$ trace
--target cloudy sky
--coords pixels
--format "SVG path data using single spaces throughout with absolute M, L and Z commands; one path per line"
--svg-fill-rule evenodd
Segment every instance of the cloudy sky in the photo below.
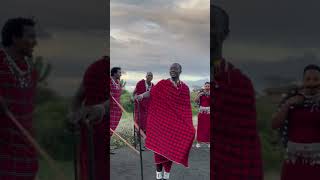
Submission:
M 35 55 L 44 57 L 44 59 L 53 65 L 53 71 L 50 78 L 49 85 L 62 95 L 68 96 L 74 93 L 82 78 L 84 71 L 88 65 L 104 55 L 108 53 L 108 46 L 109 27 L 107 7 L 107 1 L 103 0 L 93 0 L 89 1 L 85 0 L 57 0 L 53 1 L 33 0 L 24 1 L 16 0 L 2 0 L 0 8 L 0 26 L 2 27 L 5 21 L 9 18 L 20 16 L 27 17 L 35 17 L 38 23 L 38 32 L 39 40 Z
M 111 0 L 110 7 L 111 12 L 110 15 L 111 27 L 110 31 L 111 39 L 110 43 L 111 51 L 111 66 L 121 66 L 126 73 L 123 77 L 127 82 L 127 89 L 131 90 L 137 81 L 145 77 L 145 72 L 150 71 L 154 72 L 155 81 L 168 77 L 168 70 L 170 65 L 175 62 L 180 63 L 183 67 L 183 72 L 181 79 L 185 81 L 191 86 L 196 85 L 200 85 L 209 80 L 209 76 L 210 70 L 209 66 L 210 52 L 210 0 Z
M 258 1 L 254 0 L 243 0 L 239 1 L 231 0 L 215 0 L 214 2 L 225 9 L 229 13 L 231 24 L 231 34 L 225 45 L 225 57 L 239 66 L 250 75 L 258 89 L 268 86 L 279 85 L 283 85 L 287 82 L 300 80 L 302 71 L 304 66 L 310 63 L 320 64 L 320 24 L 316 21 L 320 14 L 318 9 L 320 2 L 315 0 L 309 0 L 305 2 L 294 0 L 262 0 Z

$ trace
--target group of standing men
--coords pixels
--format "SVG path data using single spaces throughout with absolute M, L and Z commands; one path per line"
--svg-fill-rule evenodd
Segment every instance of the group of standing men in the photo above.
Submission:
M 135 115 L 134 117 L 135 123 L 139 125 L 141 130 L 146 134 L 145 147 L 154 152 L 154 158 L 156 166 L 156 179 L 169 179 L 171 167 L 173 163 L 181 164 L 188 167 L 188 161 L 189 153 L 193 143 L 195 135 L 195 131 L 192 119 L 192 109 L 190 97 L 190 92 L 188 86 L 180 80 L 180 76 L 182 69 L 181 64 L 175 63 L 169 68 L 170 78 L 159 81 L 156 85 L 152 83 L 153 76 L 152 72 L 147 72 L 146 79 L 140 80 L 136 85 L 133 96 L 135 106 L 134 111 Z M 197 95 L 196 100 L 200 104 L 199 113 L 199 118 L 197 138 L 198 142 L 210 143 L 210 84 L 207 82 L 204 89 Z M 121 109 L 119 108 L 121 92 L 121 84 L 120 82 L 121 70 L 118 66 L 111 69 L 111 97 L 114 102 L 110 102 L 110 108 L 111 128 L 115 129 L 121 118 Z
M 198 135 L 198 141 L 207 141 L 214 136 L 214 149 L 211 153 L 213 173 L 211 177 L 228 180 L 235 179 L 251 179 L 258 180 L 263 178 L 261 152 L 260 143 L 256 127 L 256 117 L 254 91 L 250 80 L 231 64 L 225 61 L 222 56 L 222 45 L 229 32 L 229 20 L 227 14 L 220 8 L 212 6 L 215 31 L 210 35 L 214 43 L 212 47 L 214 76 L 212 78 L 214 87 L 213 102 L 214 114 L 212 124 L 203 127 L 211 127 L 210 136 L 202 137 Z M 21 18 L 9 19 L 2 30 L 2 47 L 0 51 L 0 106 L 1 110 L 0 143 L 0 179 L 11 180 L 15 179 L 34 180 L 38 170 L 37 148 L 30 145 L 29 139 L 24 136 L 13 120 L 10 115 L 13 114 L 24 129 L 33 134 L 32 119 L 38 74 L 29 58 L 32 57 L 33 49 L 37 45 L 35 27 L 35 22 L 31 19 Z M 192 111 L 189 87 L 179 79 L 182 69 L 181 64 L 173 63 L 169 71 L 171 77 L 160 81 L 155 85 L 151 84 L 152 74 L 148 73 L 146 80 L 139 81 L 134 96 L 136 105 L 140 105 L 140 113 L 135 110 L 136 114 L 140 114 L 141 127 L 146 133 L 146 148 L 154 152 L 157 179 L 169 179 L 170 171 L 173 162 L 188 166 L 189 153 L 194 140 L 195 134 L 192 118 Z M 89 161 L 95 161 L 94 175 L 96 179 L 108 179 L 109 162 L 107 158 L 102 158 L 108 150 L 110 137 L 118 125 L 122 115 L 120 99 L 123 86 L 120 84 L 121 68 L 112 68 L 109 73 L 110 60 L 108 56 L 104 57 L 90 65 L 86 71 L 80 88 L 73 100 L 70 114 L 71 124 L 79 129 L 81 133 L 81 138 L 78 167 L 80 180 L 87 180 L 90 175 Z M 199 120 L 207 118 L 210 111 L 210 102 L 207 97 L 209 93 L 207 88 L 203 94 L 197 98 L 200 102 Z M 95 145 L 93 149 L 89 148 L 88 139 Z M 93 157 L 88 157 L 88 151 L 92 151 Z M 111 133 L 107 133 L 109 121 Z M 203 125 L 199 122 L 199 129 Z M 100 142 L 106 140 L 105 144 Z M 134 121 L 138 121 L 137 116 Z

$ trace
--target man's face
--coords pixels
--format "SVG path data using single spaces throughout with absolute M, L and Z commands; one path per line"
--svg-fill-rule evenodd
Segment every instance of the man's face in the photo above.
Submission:
M 170 68 L 170 74 L 171 78 L 178 78 L 179 77 L 181 73 L 181 69 L 179 65 L 177 64 L 173 64 Z
M 210 91 L 210 84 L 208 83 L 207 82 L 204 86 L 204 88 L 206 91 Z
M 313 95 L 319 93 L 320 77 L 320 72 L 316 70 L 307 70 L 305 73 L 303 80 L 303 85 L 305 89 L 309 95 Z
M 146 77 L 147 82 L 151 82 L 153 79 L 153 74 L 152 73 L 148 73 Z
M 116 74 L 115 75 L 116 79 L 120 79 L 122 74 L 121 71 L 122 70 L 118 70 Z
M 36 37 L 36 33 L 34 27 L 30 26 L 25 26 L 24 29 L 23 35 L 20 39 L 20 37 L 13 37 L 13 45 L 18 49 L 19 53 L 23 54 L 23 55 L 28 57 L 32 57 L 33 52 L 34 48 L 37 44 Z
M 228 25 L 227 24 L 227 18 L 226 16 L 220 9 L 216 8 L 213 5 L 211 15 L 211 30 L 210 32 L 211 44 L 210 44 L 212 55 L 217 57 L 213 57 L 214 59 L 219 58 L 221 58 L 217 56 L 220 56 L 220 52 L 223 43 L 226 38 L 228 33 L 226 29 Z

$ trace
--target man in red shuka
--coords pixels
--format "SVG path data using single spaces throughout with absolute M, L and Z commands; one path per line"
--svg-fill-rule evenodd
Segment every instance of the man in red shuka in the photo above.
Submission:
M 110 86 L 110 93 L 112 97 L 111 96 L 110 107 L 110 128 L 114 131 L 115 131 L 121 119 L 122 114 L 122 110 L 121 109 L 117 103 L 121 104 L 120 100 L 123 87 L 120 81 L 121 75 L 122 75 L 120 67 L 114 67 L 111 69 Z M 114 133 L 110 132 L 110 136 L 112 136 L 112 134 Z
M 79 163 L 80 169 L 80 180 L 88 180 L 89 174 L 89 169 L 92 164 L 89 163 L 89 148 L 93 148 L 94 152 L 93 164 L 94 168 L 93 172 L 95 180 L 108 179 L 109 175 L 108 168 L 109 170 L 108 150 L 109 140 L 108 129 L 109 115 L 108 117 L 109 93 L 109 80 L 110 60 L 108 56 L 104 56 L 99 60 L 90 65 L 86 71 L 81 85 L 76 95 L 73 100 L 71 112 L 71 115 L 73 123 L 80 125 L 81 138 L 79 155 L 80 159 Z M 89 136 L 88 126 L 92 126 L 93 132 L 93 141 L 94 147 L 90 147 L 88 140 Z
M 154 156 L 156 165 L 156 179 L 162 179 L 167 180 L 169 177 L 172 164 L 174 162 L 188 167 L 188 160 L 189 154 L 195 135 L 195 131 L 192 120 L 192 113 L 190 99 L 190 92 L 187 85 L 179 79 L 182 69 L 181 65 L 175 62 L 170 68 L 170 74 L 171 78 L 164 80 L 162 80 L 155 85 L 150 92 L 146 92 L 137 96 L 138 101 L 146 97 L 150 97 L 150 105 L 148 110 L 146 142 L 146 148 L 154 152 Z
M 206 82 L 204 86 L 204 89 L 199 92 L 195 99 L 195 103 L 196 101 L 199 105 L 198 121 L 197 132 L 197 139 L 196 137 L 197 142 L 196 147 L 199 148 L 201 147 L 200 143 L 204 143 L 208 144 L 208 147 L 210 147 L 210 103 L 211 100 L 210 95 L 210 83 L 208 82 Z
M 33 53 L 33 49 L 37 44 L 36 40 L 35 23 L 32 19 L 22 18 L 14 18 L 7 21 L 2 30 L 2 49 L 0 49 L 0 135 L 0 180 L 34 180 L 38 171 L 38 156 L 36 150 L 28 141 L 21 131 L 19 130 L 8 116 L 8 112 L 11 112 L 22 126 L 32 135 L 34 135 L 33 123 L 34 101 L 38 76 L 31 59 Z
M 227 37 L 229 32 L 229 18 L 227 13 L 221 8 L 211 5 L 211 24 L 212 28 L 211 37 L 211 55 L 212 59 L 211 64 L 214 70 L 212 94 L 212 103 L 213 113 L 211 129 L 211 136 L 213 144 L 211 151 L 211 179 L 216 180 L 263 180 L 263 170 L 262 165 L 260 140 L 258 135 L 256 121 L 255 92 L 251 80 L 238 69 L 228 62 L 222 56 L 222 46 L 224 41 Z
M 139 106 L 140 112 L 139 112 L 138 109 L 138 104 L 135 100 L 135 107 L 134 105 L 135 115 L 135 120 L 139 125 L 139 122 L 140 122 L 140 127 L 145 133 L 146 131 L 147 116 L 150 99 L 149 98 L 145 98 L 139 102 Z M 136 85 L 136 87 L 133 93 L 134 97 L 135 97 L 146 92 L 151 90 L 151 89 L 154 85 L 152 82 L 153 76 L 152 72 L 147 72 L 146 77 L 146 79 L 143 79 L 139 81 Z M 140 121 L 139 120 L 138 117 L 139 114 L 140 113 Z

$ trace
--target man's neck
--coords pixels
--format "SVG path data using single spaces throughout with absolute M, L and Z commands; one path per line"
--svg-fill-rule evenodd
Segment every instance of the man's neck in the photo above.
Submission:
M 11 46 L 12 47 L 9 47 L 5 48 L 5 49 L 8 54 L 13 60 L 17 62 L 18 61 L 20 61 L 24 59 L 24 55 L 21 53 L 19 53 L 19 52 L 16 48 Z
M 111 76 L 114 81 L 117 81 L 118 80 L 117 77 L 113 76 Z
M 179 78 L 180 77 L 172 78 L 171 76 L 171 80 L 176 83 L 178 83 L 180 81 Z

